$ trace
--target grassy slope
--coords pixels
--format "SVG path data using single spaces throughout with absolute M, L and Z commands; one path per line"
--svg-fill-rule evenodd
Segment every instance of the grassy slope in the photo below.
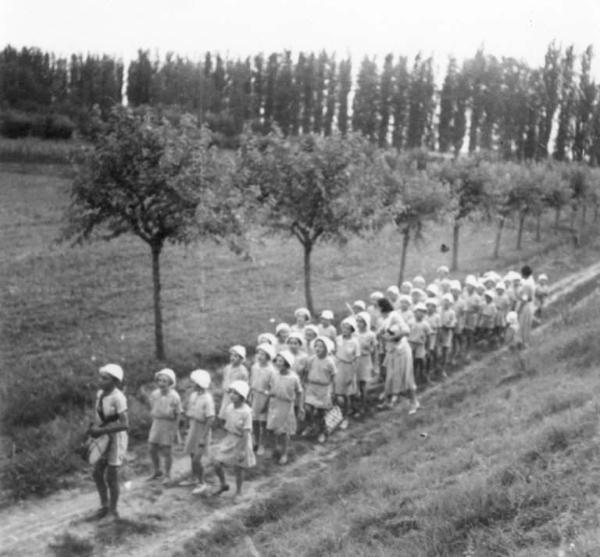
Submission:
M 362 442 L 350 446 L 325 472 L 291 482 L 265 504 L 260 504 L 237 520 L 227 521 L 209 535 L 199 535 L 186 545 L 185 555 L 248 555 L 250 545 L 262 556 L 431 556 L 553 555 L 595 556 L 600 540 L 598 529 L 600 470 L 597 424 L 600 407 L 597 402 L 600 386 L 599 364 L 600 298 L 595 294 L 581 309 L 567 313 L 536 335 L 536 346 L 521 356 L 504 351 L 486 358 L 423 397 L 424 409 L 412 419 L 403 412 L 392 413 L 384 426 L 364 430 Z
M 51 479 L 78 466 L 67 457 L 85 419 L 81 411 L 71 411 L 72 406 L 84 407 L 93 391 L 98 363 L 113 359 L 124 363 L 131 393 L 140 382 L 149 380 L 158 365 L 153 356 L 150 259 L 147 247 L 138 239 L 127 236 L 112 242 L 74 248 L 56 244 L 62 211 L 68 199 L 68 181 L 60 172 L 22 173 L 11 166 L 0 167 L 0 272 L 2 319 L 0 358 L 4 372 L 0 388 L 0 400 L 15 422 L 26 423 L 49 419 L 59 407 L 68 417 L 51 420 L 43 426 L 13 431 L 18 449 L 35 447 L 24 466 L 11 476 L 11 484 L 19 477 L 23 488 L 44 490 L 57 486 Z M 199 365 L 211 365 L 234 343 L 253 344 L 258 333 L 273 327 L 270 319 L 291 319 L 294 307 L 304 304 L 300 247 L 294 239 L 272 238 L 252 243 L 255 262 L 242 261 L 220 246 L 204 245 L 166 249 L 163 258 L 163 293 L 168 362 L 180 375 Z M 396 282 L 399 237 L 392 230 L 372 240 L 355 239 L 342 249 L 324 244 L 314 252 L 314 293 L 317 306 L 345 311 L 344 302 L 368 295 L 374 289 Z M 596 259 L 592 248 L 572 253 L 568 246 L 553 249 L 550 260 L 535 254 L 561 241 L 550 235 L 539 245 L 527 233 L 523 252 L 514 252 L 515 232 L 507 230 L 502 247 L 508 258 L 494 263 L 489 258 L 493 245 L 493 230 L 480 224 L 466 229 L 461 242 L 461 269 L 482 271 L 490 267 L 506 268 L 507 262 L 533 261 L 537 270 L 549 272 L 552 279 Z M 407 276 L 422 273 L 431 276 L 435 268 L 450 257 L 439 253 L 440 240 L 447 241 L 448 226 L 430 231 L 431 242 L 418 249 L 410 248 Z M 131 397 L 133 433 L 143 439 L 147 432 L 147 411 Z M 34 481 L 29 475 L 39 461 L 57 463 Z M 40 445 L 52 448 L 43 458 L 35 452 Z M 53 404 L 40 404 L 40 393 Z M 592 235 L 592 242 L 600 242 L 598 235 Z

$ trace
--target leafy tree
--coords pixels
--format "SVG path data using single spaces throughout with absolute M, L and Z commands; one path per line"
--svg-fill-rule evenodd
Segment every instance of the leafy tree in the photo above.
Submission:
M 297 138 L 286 138 L 277 130 L 265 136 L 248 134 L 243 138 L 241 152 L 241 172 L 245 191 L 250 195 L 260 222 L 273 231 L 283 231 L 296 237 L 302 246 L 304 255 L 304 282 L 307 307 L 313 312 L 314 306 L 311 288 L 311 257 L 314 247 L 319 241 L 332 240 L 343 242 L 351 235 L 367 229 L 374 210 L 376 175 L 373 171 L 374 147 L 361 137 L 354 134 L 325 136 L 316 134 L 304 135 Z
M 265 130 L 269 130 L 273 123 L 276 91 L 276 84 L 279 65 L 279 59 L 277 53 L 272 53 L 269 57 L 267 63 L 265 79 L 265 85 L 264 118 L 263 118 Z
M 326 77 L 328 61 L 328 54 L 322 50 L 316 60 L 316 65 L 314 77 L 314 93 L 313 116 L 313 131 L 316 133 L 321 133 L 323 129 L 323 120 L 325 108 Z
M 450 197 L 453 202 L 449 212 L 453 215 L 453 240 L 451 269 L 454 271 L 458 270 L 458 260 L 460 233 L 461 228 L 466 220 L 488 212 L 490 203 L 489 186 L 490 179 L 488 166 L 483 164 L 483 160 L 477 157 L 464 158 L 443 162 L 437 170 L 437 176 L 439 180 L 450 188 Z
M 448 67 L 440 95 L 440 113 L 438 127 L 438 131 L 439 151 L 443 153 L 448 152 L 452 144 L 452 136 L 455 107 L 457 101 L 458 75 L 456 59 L 451 57 L 448 64 Z
M 348 132 L 348 97 L 352 87 L 351 68 L 352 68 L 350 58 L 340 61 L 339 75 L 338 77 L 339 81 L 338 114 L 337 122 L 339 131 L 343 136 Z
M 116 106 L 105 123 L 97 122 L 98 133 L 78 161 L 76 177 L 72 184 L 71 203 L 67 211 L 64 237 L 80 242 L 97 238 L 108 240 L 124 234 L 134 234 L 148 245 L 151 251 L 155 326 L 156 357 L 163 361 L 165 357 L 162 322 L 160 267 L 160 256 L 166 243 L 185 243 L 199 237 L 231 238 L 240 233 L 240 223 L 235 213 L 236 200 L 227 184 L 231 173 L 226 159 L 209 147 L 210 137 L 191 117 L 182 118 L 180 127 L 175 127 L 152 109 L 134 111 Z
M 585 156 L 589 150 L 592 122 L 596 99 L 596 85 L 591 79 L 590 75 L 593 53 L 591 45 L 587 47 L 581 59 L 581 68 L 580 79 L 576 102 L 573 145 L 573 158 L 577 161 L 583 161 Z
M 541 105 L 540 109 L 537 145 L 538 145 L 537 158 L 546 158 L 548 154 L 548 145 L 552 131 L 552 127 L 557 108 L 559 104 L 559 88 L 561 76 L 560 60 L 561 54 L 561 50 L 553 41 L 548 47 L 545 57 L 544 64 L 541 73 L 541 88 L 539 96 Z
M 327 85 L 326 108 L 323 127 L 323 131 L 326 136 L 332 135 L 333 123 L 335 115 L 337 90 L 338 86 L 337 84 L 336 61 L 334 55 L 329 58 L 327 74 Z
M 352 127 L 355 132 L 360 132 L 368 138 L 373 140 L 377 139 L 378 119 L 378 113 L 377 100 L 379 96 L 379 83 L 378 70 L 374 59 L 365 57 L 362 62 L 358 75 L 353 103 Z
M 553 155 L 556 160 L 562 161 L 568 159 L 569 151 L 571 144 L 573 132 L 573 115 L 576 103 L 574 80 L 574 50 L 572 44 L 566 51 L 561 63 L 561 79 L 560 108 L 558 118 L 558 127 Z
M 475 152 L 478 146 L 479 133 L 482 118 L 484 113 L 485 81 L 486 59 L 483 50 L 479 49 L 474 58 L 466 61 L 464 66 L 465 74 L 468 78 L 470 94 L 470 120 L 468 150 L 471 153 Z
M 449 197 L 448 188 L 426 171 L 415 169 L 411 163 L 409 157 L 399 156 L 397 151 L 386 154 L 383 163 L 383 178 L 379 196 L 382 204 L 383 214 L 391 218 L 402 237 L 402 244 L 398 282 L 399 286 L 403 281 L 408 248 L 411 238 L 417 241 L 422 239 L 425 226 L 428 221 L 438 220 L 443 214 L 444 208 L 448 205 Z
M 132 60 L 128 69 L 127 92 L 127 97 L 129 104 L 136 106 L 148 104 L 152 101 L 152 85 L 155 74 L 157 70 L 156 65 L 150 61 L 150 55 L 148 50 L 138 50 L 138 55 L 137 60 Z
M 290 51 L 285 51 L 281 60 L 275 82 L 274 95 L 274 120 L 285 135 L 290 134 L 292 130 L 297 124 L 297 120 L 298 116 L 297 112 L 298 108 L 296 96 L 296 92 L 293 81 L 293 71 Z
M 397 62 L 394 68 L 393 90 L 391 102 L 393 117 L 392 146 L 399 150 L 405 146 L 408 115 L 408 95 L 410 87 L 410 74 L 408 70 L 406 57 L 400 57 Z
M 433 148 L 430 137 L 433 117 L 435 107 L 434 100 L 434 95 L 435 91 L 432 64 L 432 59 L 421 60 L 420 54 L 415 58 L 408 95 L 408 122 L 406 142 L 406 147 L 411 148 L 417 148 L 426 146 Z
M 380 80 L 379 93 L 379 100 L 378 104 L 379 110 L 379 123 L 378 142 L 380 147 L 384 147 L 387 143 L 389 130 L 391 106 L 391 99 L 393 92 L 393 54 L 388 54 L 385 58 L 382 72 Z

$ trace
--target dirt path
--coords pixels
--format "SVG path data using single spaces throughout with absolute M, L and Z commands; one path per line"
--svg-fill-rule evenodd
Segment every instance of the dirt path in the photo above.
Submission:
M 63 491 L 42 500 L 29 500 L 0 511 L 0 555 L 8 557 L 55 555 L 50 545 L 65 534 L 70 534 L 72 543 L 79 541 L 79 548 L 73 545 L 68 553 L 66 543 L 62 555 L 87 555 L 148 557 L 168 555 L 180 549 L 185 541 L 201 531 L 208 531 L 218 521 L 231 516 L 249 507 L 261 498 L 266 498 L 283 484 L 327 466 L 341 448 L 357 443 L 370 431 L 377 429 L 382 422 L 390 420 L 390 413 L 374 417 L 343 432 L 336 433 L 328 444 L 323 446 L 300 443 L 302 453 L 287 467 L 268 465 L 262 474 L 244 485 L 245 494 L 237 501 L 227 494 L 219 498 L 194 497 L 188 488 L 167 488 L 146 483 L 142 477 L 127 478 L 128 489 L 122 488 L 120 507 L 122 520 L 115 522 L 88 522 L 85 517 L 97 507 L 97 496 L 90 486 L 86 489 Z M 561 300 L 578 301 L 597 288 L 600 275 L 600 262 L 554 283 L 549 298 L 549 303 L 555 305 L 551 311 L 558 315 L 565 310 Z M 173 472 L 175 477 L 182 477 L 189 472 L 189 460 L 181 456 L 175 459 Z M 406 412 L 403 406 L 393 412 L 398 415 Z M 249 539 L 248 555 L 252 554 L 252 543 Z

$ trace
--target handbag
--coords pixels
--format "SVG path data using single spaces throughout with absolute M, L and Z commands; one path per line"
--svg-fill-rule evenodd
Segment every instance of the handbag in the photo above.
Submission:
M 96 464 L 101 458 L 105 456 L 108 450 L 110 442 L 110 437 L 107 433 L 96 438 L 89 437 L 85 442 L 86 449 L 84 457 L 87 462 L 92 465 Z
M 331 434 L 341 423 L 344 420 L 341 408 L 337 405 L 333 405 L 332 408 L 327 411 L 324 418 L 327 434 Z

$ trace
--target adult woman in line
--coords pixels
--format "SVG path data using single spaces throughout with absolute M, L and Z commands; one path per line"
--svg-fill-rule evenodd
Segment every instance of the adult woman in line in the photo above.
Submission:
M 104 453 L 94 466 L 93 476 L 100 499 L 100 508 L 94 517 L 103 518 L 107 516 L 118 518 L 117 506 L 119 495 L 119 486 L 118 471 L 124 460 L 128 442 L 128 430 L 127 401 L 125 395 L 120 389 L 124 376 L 122 368 L 116 364 L 107 364 L 99 369 L 100 377 L 100 389 L 97 394 L 96 403 L 96 425 L 90 428 L 89 433 L 91 437 L 97 438 L 103 435 L 108 435 L 108 444 Z
M 531 331 L 534 313 L 535 285 L 532 269 L 527 264 L 521 268 L 521 274 L 522 280 L 517 295 L 517 300 L 516 311 L 518 316 L 519 326 L 519 343 L 522 348 L 526 348 L 529 344 L 531 339 Z
M 377 299 L 376 305 L 379 311 L 381 318 L 377 332 L 377 337 L 380 343 L 382 360 L 380 377 L 385 383 L 385 361 L 386 353 L 395 346 L 385 334 L 393 325 L 398 325 L 399 331 L 404 335 L 409 335 L 410 329 L 400 314 L 395 310 L 391 302 L 386 298 Z M 385 399 L 385 394 L 381 394 L 381 400 Z

